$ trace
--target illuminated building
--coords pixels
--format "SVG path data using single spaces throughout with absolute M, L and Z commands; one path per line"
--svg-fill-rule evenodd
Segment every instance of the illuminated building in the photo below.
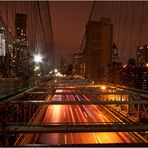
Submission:
M 114 42 L 112 50 L 112 62 L 118 62 L 119 61 L 118 54 L 118 50 L 116 44 Z
M 137 51 L 137 66 L 135 70 L 135 88 L 144 90 L 148 90 L 148 45 L 144 45 L 142 46 L 138 46 Z
M 16 76 L 17 66 L 16 59 L 16 55 L 15 48 L 14 44 L 9 44 L 8 46 L 8 50 L 10 55 L 9 59 L 10 57 L 10 77 L 15 78 Z
M 19 77 L 26 77 L 28 74 L 28 68 L 29 64 L 28 53 L 27 45 L 26 30 L 26 24 L 27 26 L 26 22 L 27 16 L 24 14 L 22 14 L 16 13 L 15 18 L 15 36 L 16 40 L 15 42 L 16 58 L 17 68 L 16 75 Z
M 123 67 L 123 79 L 124 85 L 130 87 L 130 88 L 134 88 L 135 86 L 135 72 L 136 64 L 135 59 L 131 58 L 128 60 L 128 62 L 127 66 Z
M 146 63 L 148 63 L 148 45 L 143 45 L 145 46 L 138 46 L 137 51 L 137 65 L 140 66 L 145 66 Z
M 73 73 L 74 75 L 78 75 L 84 77 L 85 75 L 85 69 L 84 65 L 85 67 L 84 58 L 84 54 L 81 54 L 77 53 L 73 55 Z
M 123 68 L 122 63 L 119 62 L 118 54 L 118 50 L 115 43 L 114 43 L 112 47 L 112 58 L 111 62 L 112 61 L 110 65 L 109 63 L 107 76 L 107 80 L 109 83 L 118 84 L 122 84 L 123 80 Z
M 5 56 L 6 51 L 5 44 L 5 32 L 3 27 L 1 27 L 0 30 L 0 56 Z
M 122 84 L 123 82 L 123 68 L 122 63 L 116 62 L 112 62 L 111 66 L 110 64 L 109 66 L 108 81 L 109 83 L 116 84 Z
M 1 27 L 0 30 L 0 77 L 6 77 L 6 73 L 5 62 L 5 56 L 6 52 L 5 43 L 5 31 L 3 27 Z
M 135 70 L 135 82 L 134 87 L 138 89 L 144 90 L 148 90 L 148 67 L 136 67 Z
M 148 65 L 146 64 L 142 66 L 136 65 L 136 63 L 134 59 L 132 58 L 131 57 L 128 61 L 128 62 L 127 66 L 124 66 L 123 69 L 123 81 L 124 85 L 128 87 L 133 88 L 144 90 L 148 90 Z
M 62 74 L 66 74 L 67 68 L 66 60 L 62 57 L 61 56 L 60 67 L 60 71 Z
M 110 19 L 105 18 L 101 18 L 101 19 L 99 22 L 95 21 L 91 21 L 87 23 L 86 28 L 86 37 L 85 54 L 86 72 L 86 78 L 92 80 L 97 81 L 95 82 L 102 81 L 106 81 L 106 77 L 108 65 L 111 63 L 112 53 L 112 46 L 111 48 L 112 42 L 113 30 L 113 26 L 110 22 Z

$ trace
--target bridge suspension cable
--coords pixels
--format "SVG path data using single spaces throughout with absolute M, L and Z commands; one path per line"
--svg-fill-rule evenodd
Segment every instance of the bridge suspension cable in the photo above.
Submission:
M 80 46 L 79 53 L 84 52 L 82 51 L 85 43 L 86 31 L 85 32 L 83 36 L 82 41 Z M 92 7 L 88 20 L 88 22 L 91 20 L 95 6 L 96 1 L 94 1 L 92 5 Z

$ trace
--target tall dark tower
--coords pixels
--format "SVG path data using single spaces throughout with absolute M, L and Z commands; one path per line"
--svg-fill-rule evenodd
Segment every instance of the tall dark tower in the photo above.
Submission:
M 105 72 L 109 64 L 111 63 L 112 59 L 112 43 L 113 29 L 112 24 L 111 24 L 109 19 L 107 18 L 101 18 L 101 19 L 99 22 L 95 21 L 91 21 L 87 23 L 86 28 L 86 38 L 85 53 L 86 71 L 86 78 L 96 81 L 104 81 L 105 76 Z
M 26 22 L 27 16 L 24 14 L 16 13 L 15 18 L 15 30 L 16 28 L 15 33 L 16 38 L 22 39 L 26 39 Z
M 27 21 L 27 16 L 24 14 L 16 13 L 15 18 L 15 30 L 16 46 L 16 58 L 17 68 L 16 72 L 18 77 L 26 77 L 28 74 L 28 66 L 29 62 L 28 55 L 27 45 L 26 30 L 27 24 L 26 19 Z

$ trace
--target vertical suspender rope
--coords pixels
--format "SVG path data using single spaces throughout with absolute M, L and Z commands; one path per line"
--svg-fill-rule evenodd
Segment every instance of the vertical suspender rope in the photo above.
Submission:
M 91 20 L 93 13 L 95 7 L 96 1 L 94 1 L 92 7 L 89 17 L 88 22 Z M 86 35 L 86 31 L 85 31 L 82 41 L 80 47 L 79 53 L 84 52 L 82 50 L 84 49 L 82 49 L 85 39 Z

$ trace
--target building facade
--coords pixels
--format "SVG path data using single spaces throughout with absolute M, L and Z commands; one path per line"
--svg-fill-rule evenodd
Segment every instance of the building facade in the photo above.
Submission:
M 123 84 L 123 68 L 122 63 L 118 62 L 112 62 L 111 66 L 110 64 L 108 68 L 109 70 L 107 78 L 108 76 L 108 82 L 114 84 L 121 84 L 119 85 Z
M 136 63 L 135 59 L 131 58 L 128 60 L 128 64 L 127 65 L 123 67 L 123 84 L 128 87 L 133 88 L 135 87 L 135 73 Z
M 101 18 L 99 22 L 93 21 L 88 22 L 86 26 L 86 36 L 85 55 L 86 73 L 86 78 L 97 82 L 101 81 L 105 81 L 107 72 L 106 73 L 108 65 L 111 63 L 112 55 L 112 45 L 113 29 L 113 25 L 111 24 L 109 19 L 105 18 Z
M 6 71 L 5 59 L 6 51 L 5 36 L 5 31 L 3 27 L 0 27 L 0 77 L 6 77 L 7 76 Z
M 144 66 L 146 67 L 136 67 L 135 70 L 135 75 L 134 88 L 135 88 L 148 91 L 148 67 Z
M 142 46 L 138 46 L 137 49 L 137 65 L 140 66 L 145 66 L 148 62 L 148 45 L 144 45 Z
M 73 55 L 73 74 L 76 75 L 80 76 L 85 77 L 85 67 L 84 58 L 84 54 L 78 53 L 77 53 Z
M 5 56 L 6 52 L 5 38 L 5 32 L 3 27 L 1 27 L 0 30 L 0 56 Z
M 16 73 L 17 77 L 24 77 L 28 76 L 29 59 L 29 53 L 27 47 L 27 39 L 26 34 L 27 20 L 27 16 L 24 14 L 16 13 L 15 18 L 15 39 L 16 39 L 15 43 L 15 47 L 14 47 L 16 52 L 16 56 L 15 60 L 17 64 L 17 68 Z
M 112 53 L 112 63 L 118 63 L 119 62 L 118 49 L 115 43 L 113 44 Z

